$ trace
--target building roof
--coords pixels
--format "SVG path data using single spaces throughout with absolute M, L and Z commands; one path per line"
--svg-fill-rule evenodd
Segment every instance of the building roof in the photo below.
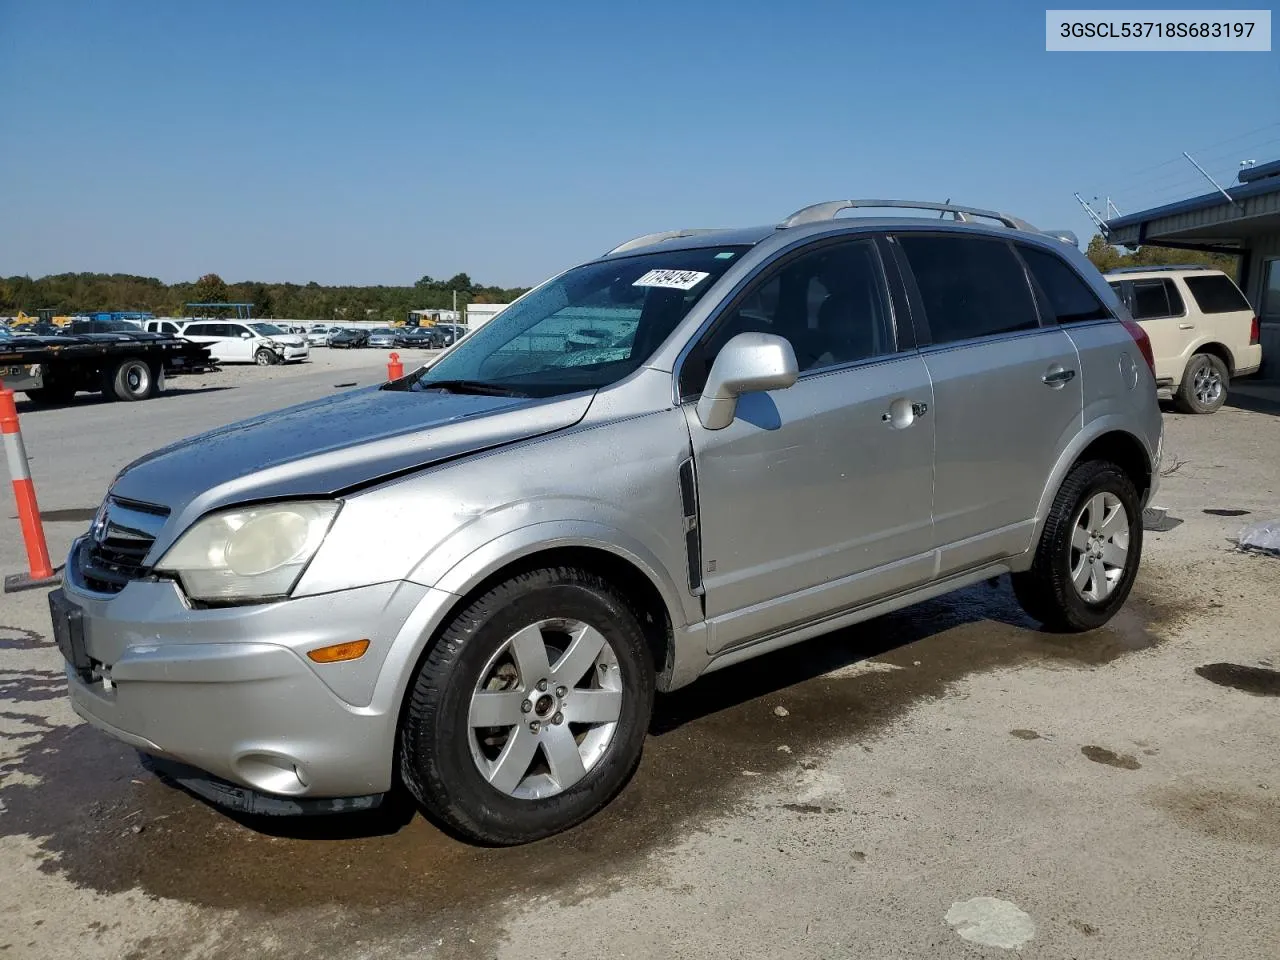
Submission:
M 1132 246 L 1146 242 L 1159 244 L 1161 240 L 1196 242 L 1207 247 L 1212 244 L 1240 244 L 1245 238 L 1259 233 L 1280 231 L 1280 161 L 1273 161 L 1243 170 L 1240 177 L 1241 182 L 1225 188 L 1225 194 L 1215 191 L 1107 220 L 1109 239 L 1114 243 Z

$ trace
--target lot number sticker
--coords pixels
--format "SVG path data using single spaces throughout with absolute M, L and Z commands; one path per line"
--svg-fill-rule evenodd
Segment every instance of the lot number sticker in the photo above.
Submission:
M 708 277 L 710 273 L 695 271 L 667 269 L 655 269 L 646 273 L 633 283 L 633 286 L 644 287 L 660 287 L 684 290 L 689 290 Z

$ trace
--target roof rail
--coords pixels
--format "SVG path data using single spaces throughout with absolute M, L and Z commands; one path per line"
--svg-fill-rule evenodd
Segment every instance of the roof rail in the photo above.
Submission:
M 1201 263 L 1185 263 L 1183 264 L 1167 264 L 1142 266 L 1138 265 L 1112 268 L 1104 273 L 1109 274 L 1122 274 L 1190 270 L 1203 270 L 1221 272 L 1220 268 Z
M 807 206 L 797 211 L 778 224 L 778 229 L 786 229 L 804 224 L 834 219 L 838 213 L 851 208 L 893 208 L 938 211 L 952 214 L 958 222 L 969 222 L 970 217 L 977 217 L 996 220 L 1008 228 L 1038 232 L 1037 228 L 1025 221 L 1007 214 L 938 202 L 871 199 L 829 201 Z
M 716 232 L 710 228 L 690 228 L 664 231 L 643 235 L 623 243 L 608 251 L 606 256 L 659 243 L 667 240 Z

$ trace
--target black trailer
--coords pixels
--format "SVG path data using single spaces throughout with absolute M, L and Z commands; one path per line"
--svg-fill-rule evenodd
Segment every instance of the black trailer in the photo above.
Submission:
M 0 340 L 0 380 L 5 388 L 23 392 L 32 403 L 47 405 L 69 402 L 78 391 L 99 392 L 109 399 L 132 401 L 147 399 L 162 389 L 167 376 L 204 373 L 218 368 L 207 347 L 173 336 L 149 333 L 134 329 L 111 332 L 89 332 L 75 329 L 71 330 L 54 336 L 15 336 Z

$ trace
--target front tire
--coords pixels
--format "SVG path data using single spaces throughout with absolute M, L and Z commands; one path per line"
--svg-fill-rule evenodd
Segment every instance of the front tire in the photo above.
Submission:
M 605 580 L 581 569 L 557 567 L 525 572 L 489 590 L 456 615 L 432 647 L 410 688 L 399 735 L 401 779 L 427 814 L 466 839 L 490 845 L 514 845 L 537 840 L 572 827 L 603 808 L 624 785 L 638 764 L 653 704 L 655 680 L 652 655 L 639 619 L 625 596 Z
M 277 361 L 276 355 L 268 349 L 262 348 L 255 353 L 255 363 L 260 366 L 267 366 L 274 365 Z
M 1175 406 L 1182 412 L 1192 414 L 1207 414 L 1215 412 L 1225 403 L 1228 391 L 1229 373 L 1223 361 L 1216 355 L 1201 353 L 1192 356 L 1185 369 L 1181 383 L 1175 397 Z
M 1070 471 L 1051 507 L 1030 570 L 1012 577 L 1015 595 L 1026 613 L 1052 631 L 1079 632 L 1103 626 L 1120 609 L 1130 592 L 1140 561 L 1143 538 L 1140 498 L 1131 480 L 1119 467 L 1107 461 L 1090 461 L 1078 464 Z

